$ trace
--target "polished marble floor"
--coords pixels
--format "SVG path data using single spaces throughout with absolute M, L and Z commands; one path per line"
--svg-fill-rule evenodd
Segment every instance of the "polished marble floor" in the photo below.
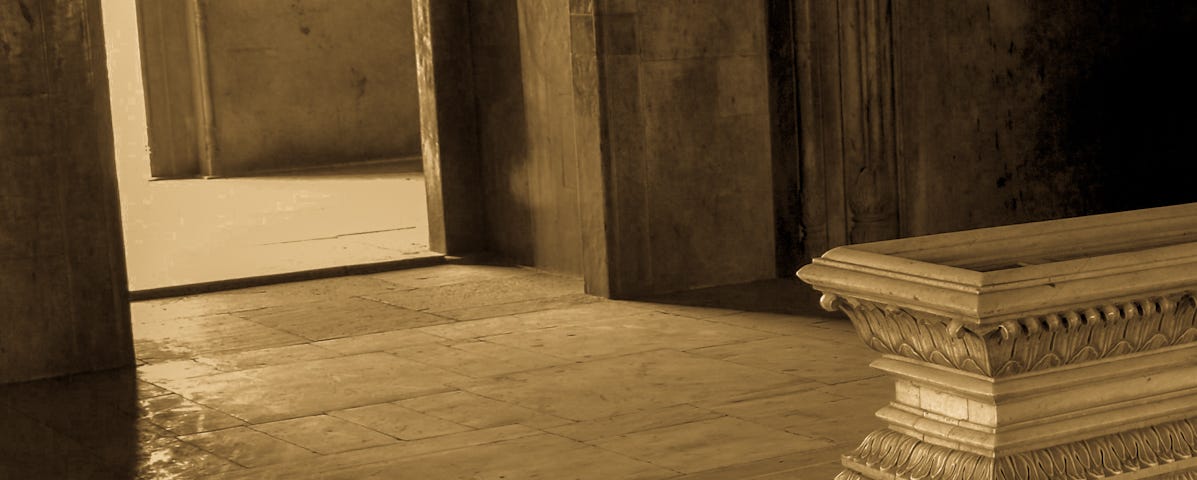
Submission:
M 838 472 L 837 459 L 880 423 L 870 415 L 891 395 L 892 384 L 866 366 L 873 355 L 860 345 L 846 320 L 812 311 L 805 287 L 783 280 L 695 292 L 640 302 L 610 301 L 584 295 L 579 280 L 519 268 L 473 265 L 447 265 L 366 276 L 348 277 L 138 303 L 133 305 L 138 368 L 0 387 L 0 479 L 190 479 L 830 479 Z

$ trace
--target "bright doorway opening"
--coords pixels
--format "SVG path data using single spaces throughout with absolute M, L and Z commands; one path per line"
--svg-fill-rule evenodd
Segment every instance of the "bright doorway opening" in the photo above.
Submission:
M 162 96 L 162 75 L 180 54 L 160 48 L 155 54 L 139 24 L 136 0 L 103 0 L 116 151 L 130 289 L 136 293 L 346 267 L 396 264 L 440 257 L 428 250 L 427 204 L 418 151 L 418 112 L 377 113 L 398 86 L 411 85 L 404 98 L 416 98 L 414 78 L 410 82 L 378 77 L 376 72 L 414 71 L 414 57 L 400 55 L 386 60 L 405 63 L 402 69 L 374 69 L 371 64 L 343 65 L 319 60 L 311 55 L 339 55 L 337 49 L 372 47 L 344 45 L 371 38 L 336 1 L 288 2 L 273 1 L 211 2 L 238 6 L 239 11 L 212 12 L 202 25 L 222 48 L 202 53 L 224 64 L 198 76 L 212 81 L 195 118 L 163 106 L 152 98 L 147 116 L 147 87 Z M 162 175 L 163 165 L 190 162 L 188 155 L 167 156 L 171 149 L 162 146 L 163 118 L 199 131 L 197 162 L 217 160 L 225 165 L 223 172 L 199 171 L 177 175 Z M 389 140 L 388 132 L 417 139 L 415 152 L 383 148 L 362 148 L 363 143 Z M 263 33 L 245 36 L 244 25 L 216 22 L 224 16 L 243 22 L 250 13 L 263 16 Z M 361 7 L 393 8 L 393 2 L 353 2 Z M 409 16 L 405 32 L 394 33 L 397 40 L 412 40 Z M 348 102 L 332 90 L 342 83 L 350 90 Z M 379 16 L 374 21 L 394 21 L 401 25 L 404 19 Z M 295 23 L 294 32 L 279 27 L 287 22 Z M 191 2 L 168 2 L 177 9 Z M 156 71 L 144 76 L 143 64 Z M 172 31 L 158 24 L 158 33 Z M 277 8 L 279 15 L 264 16 Z

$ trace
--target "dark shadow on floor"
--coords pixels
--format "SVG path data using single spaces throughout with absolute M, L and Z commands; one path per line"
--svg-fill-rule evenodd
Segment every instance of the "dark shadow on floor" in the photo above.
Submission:
M 0 386 L 0 479 L 108 479 L 119 480 L 136 478 L 140 459 L 139 436 L 137 427 L 138 411 L 136 377 L 132 368 L 55 379 Z
M 739 284 L 706 288 L 651 297 L 642 300 L 657 303 L 738 310 L 744 311 L 777 313 L 815 317 L 846 319 L 841 313 L 824 311 L 819 306 L 819 293 L 796 278 L 783 278 Z

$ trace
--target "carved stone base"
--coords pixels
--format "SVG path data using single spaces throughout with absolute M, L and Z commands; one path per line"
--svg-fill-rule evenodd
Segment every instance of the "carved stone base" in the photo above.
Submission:
M 1187 478 L 1197 474 L 1197 419 L 1188 419 L 1034 451 L 1018 453 L 1004 457 L 990 458 L 921 441 L 913 437 L 886 429 L 870 434 L 855 452 L 844 457 L 843 463 L 848 469 L 838 478 L 892 479 L 993 480 L 1116 479 L 1160 479 Z
M 845 470 L 838 479 L 930 480 L 1183 479 L 1197 476 L 1197 345 L 1190 340 L 1197 334 L 1197 301 L 1188 293 L 1134 304 L 1135 316 L 1107 314 L 1090 328 L 1046 328 L 1034 333 L 1023 331 L 1006 337 L 996 330 L 986 337 L 952 334 L 948 323 L 929 315 L 849 298 L 830 301 L 850 316 L 868 343 L 887 354 L 872 364 L 895 379 L 895 398 L 876 414 L 889 426 L 868 436 L 856 451 L 844 457 Z M 1027 360 L 1083 349 L 1094 352 L 1088 360 L 1034 369 L 989 369 L 990 364 L 1009 365 L 1008 355 L 1022 354 Z M 988 355 L 978 356 L 977 369 L 960 368 L 970 346 L 987 343 Z M 1153 348 L 1109 354 L 1141 336 L 1158 339 Z M 877 339 L 887 335 L 910 348 L 892 348 Z M 1106 332 L 1116 332 L 1123 340 L 1104 340 Z M 926 341 L 946 331 L 939 345 Z

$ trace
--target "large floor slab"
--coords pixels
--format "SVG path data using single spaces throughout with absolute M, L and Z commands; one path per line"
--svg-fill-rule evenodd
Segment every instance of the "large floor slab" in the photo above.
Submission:
M 161 382 L 162 386 L 197 401 L 251 422 L 285 419 L 322 413 L 327 411 L 367 405 L 451 390 L 450 383 L 461 382 L 467 378 L 443 370 L 383 353 L 369 353 L 352 356 L 310 361 L 214 375 Z

